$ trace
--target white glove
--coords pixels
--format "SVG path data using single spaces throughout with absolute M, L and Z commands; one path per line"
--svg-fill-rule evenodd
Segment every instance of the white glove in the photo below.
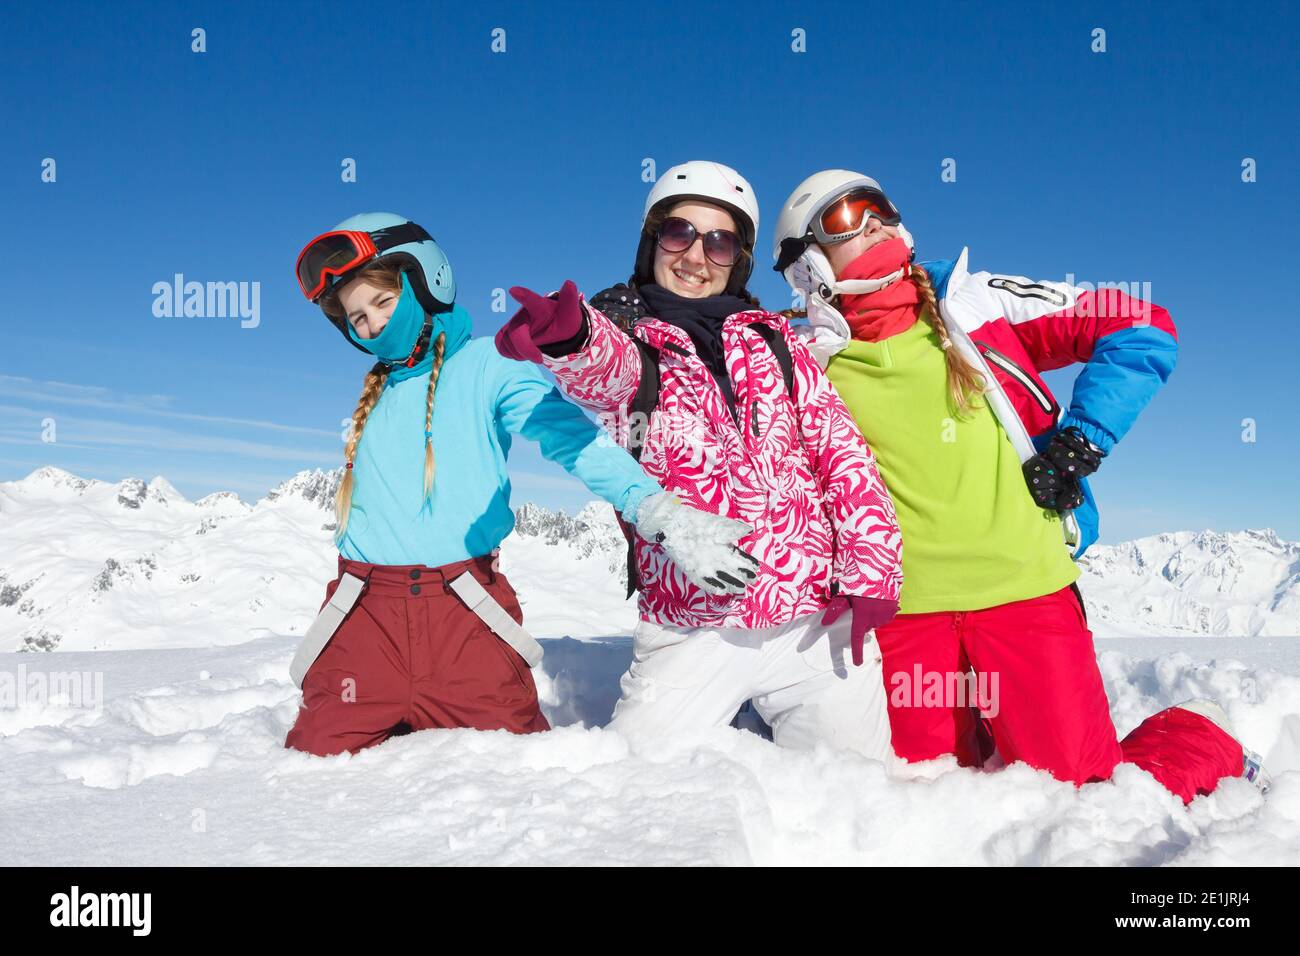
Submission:
M 739 595 L 756 579 L 759 561 L 735 545 L 739 539 L 753 530 L 746 522 L 712 514 L 686 505 L 676 496 L 663 492 L 647 497 L 638 508 L 636 530 L 646 540 L 660 544 L 671 559 L 694 585 L 714 595 Z

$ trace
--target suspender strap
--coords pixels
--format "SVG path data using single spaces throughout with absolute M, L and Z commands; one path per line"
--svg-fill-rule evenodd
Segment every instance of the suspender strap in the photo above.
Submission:
M 290 667 L 290 675 L 296 686 L 301 687 L 307 672 L 358 600 L 366 584 L 365 580 L 345 572 L 332 595 L 311 625 L 300 643 Z
M 472 574 L 466 572 L 450 582 L 451 589 L 487 626 L 511 647 L 532 667 L 536 667 L 542 660 L 543 650 L 540 645 L 524 628 L 520 626 Z

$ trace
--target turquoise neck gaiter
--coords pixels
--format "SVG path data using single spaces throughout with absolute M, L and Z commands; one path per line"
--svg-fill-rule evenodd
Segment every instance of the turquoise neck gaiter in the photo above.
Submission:
M 425 314 L 414 293 L 407 275 L 402 273 L 402 293 L 388 321 L 378 335 L 369 339 L 358 337 L 350 322 L 346 328 L 350 338 L 390 367 L 389 381 L 396 381 L 427 372 L 432 366 L 432 348 L 427 346 L 421 359 L 410 368 L 405 364 L 415 347 L 425 322 Z
M 405 365 L 417 343 L 425 321 L 425 313 L 417 298 L 405 272 L 401 275 L 403 289 L 397 304 L 387 323 L 377 336 L 367 339 L 358 337 L 351 324 L 347 324 L 347 333 L 352 340 L 390 367 L 387 385 L 419 375 L 427 374 L 432 367 L 435 341 L 440 333 L 445 334 L 444 361 L 460 348 L 469 337 L 470 321 L 468 314 L 461 306 L 455 305 L 450 312 L 439 313 L 433 317 L 430 337 L 422 357 L 412 366 Z

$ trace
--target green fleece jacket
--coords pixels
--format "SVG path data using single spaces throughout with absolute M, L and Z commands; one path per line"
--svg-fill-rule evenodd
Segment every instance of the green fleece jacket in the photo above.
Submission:
M 877 457 L 878 467 L 895 503 L 903 544 L 903 580 L 899 613 L 975 610 L 1048 594 L 1071 584 L 1080 574 L 1064 545 L 1059 514 L 1038 508 L 1028 493 L 1018 457 L 992 411 L 980 400 L 970 417 L 958 417 L 949 401 L 945 357 L 937 336 L 923 318 L 904 331 L 876 343 L 854 340 L 832 358 L 826 371 Z

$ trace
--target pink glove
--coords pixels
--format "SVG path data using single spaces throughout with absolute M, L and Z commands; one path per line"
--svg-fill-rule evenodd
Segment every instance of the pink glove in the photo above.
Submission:
M 855 595 L 841 595 L 833 598 L 827 607 L 822 619 L 823 625 L 831 625 L 848 609 L 852 609 L 851 630 L 851 643 L 853 662 L 856 667 L 864 663 L 864 643 L 867 632 L 888 623 L 898 611 L 898 602 Z
M 542 296 L 524 287 L 512 287 L 509 292 L 522 306 L 496 334 L 495 343 L 500 354 L 512 360 L 542 362 L 543 354 L 537 346 L 566 341 L 575 337 L 581 329 L 584 318 L 576 284 L 570 280 L 565 282 L 556 298 Z

